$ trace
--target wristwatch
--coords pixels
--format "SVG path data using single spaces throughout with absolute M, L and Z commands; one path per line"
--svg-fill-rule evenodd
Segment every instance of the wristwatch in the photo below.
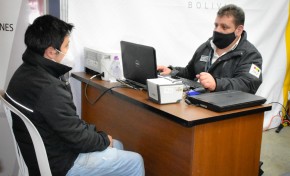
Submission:
M 168 68 L 171 69 L 170 75 L 172 76 L 176 76 L 177 75 L 179 71 L 175 69 L 176 68 L 171 65 L 169 65 Z
M 171 65 L 168 66 L 169 69 L 174 70 L 174 67 Z

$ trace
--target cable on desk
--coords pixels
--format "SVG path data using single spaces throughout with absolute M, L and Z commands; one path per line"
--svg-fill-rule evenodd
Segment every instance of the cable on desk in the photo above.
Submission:
M 89 84 L 92 79 L 98 76 L 103 76 L 103 72 L 102 74 L 94 75 L 91 77 L 90 78 L 86 84 L 85 89 L 85 96 L 87 101 L 92 105 L 96 103 L 103 95 L 109 91 L 115 88 L 133 88 L 131 87 L 126 86 L 128 85 L 124 85 L 122 84 L 123 85 L 114 86 L 110 88 L 109 88 L 104 91 L 94 100 L 93 101 L 89 100 L 87 93 L 87 88 Z
M 87 92 L 87 88 L 89 84 L 92 79 L 98 76 L 101 76 L 105 73 L 100 73 L 102 74 L 99 74 L 91 76 L 86 84 L 85 89 L 85 93 L 84 91 L 86 99 L 91 105 L 91 103 L 89 99 L 88 100 Z
M 87 101 L 92 105 L 96 103 L 103 95 L 106 95 L 104 94 L 111 90 L 115 88 L 127 88 L 122 85 L 118 85 L 120 86 L 115 86 L 107 89 L 100 94 L 94 101 L 90 101 L 86 93 L 85 94 Z

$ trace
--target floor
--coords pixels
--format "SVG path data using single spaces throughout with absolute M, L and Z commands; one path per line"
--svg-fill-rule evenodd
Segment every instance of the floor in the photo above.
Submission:
M 290 176 L 290 127 L 286 126 L 278 133 L 275 132 L 276 129 L 272 129 L 263 132 L 262 142 L 261 153 L 261 160 L 263 163 L 262 167 L 261 167 L 264 172 L 265 173 L 261 176 Z

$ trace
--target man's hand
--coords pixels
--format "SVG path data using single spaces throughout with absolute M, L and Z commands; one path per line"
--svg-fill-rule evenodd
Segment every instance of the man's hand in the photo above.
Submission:
M 161 72 L 160 75 L 169 75 L 170 74 L 172 70 L 165 66 L 157 66 L 157 71 L 160 71 Z
M 201 72 L 200 74 L 196 75 L 196 78 L 200 80 L 199 81 L 203 87 L 209 89 L 207 90 L 214 91 L 216 88 L 216 84 L 215 80 L 212 76 L 212 75 L 206 72 Z
M 109 141 L 110 139 L 110 143 L 109 147 L 113 147 L 113 141 L 112 136 L 108 135 Z

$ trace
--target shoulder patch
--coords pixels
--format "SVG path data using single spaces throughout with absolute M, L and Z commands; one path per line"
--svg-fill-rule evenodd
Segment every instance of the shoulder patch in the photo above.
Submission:
M 261 69 L 257 66 L 254 64 L 252 64 L 250 69 L 249 73 L 258 78 L 259 78 L 261 73 Z

